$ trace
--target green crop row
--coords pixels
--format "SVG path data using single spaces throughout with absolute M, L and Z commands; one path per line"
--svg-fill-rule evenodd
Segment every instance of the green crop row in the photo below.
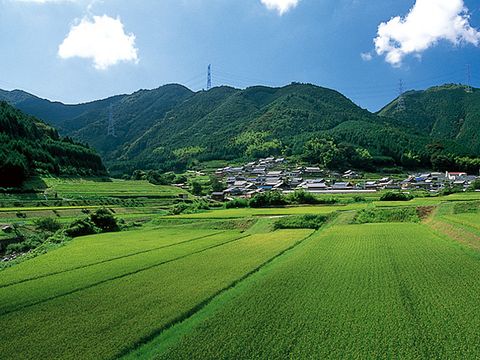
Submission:
M 480 301 L 480 257 L 450 240 L 438 237 L 423 225 L 408 223 L 335 226 L 314 236 L 281 259 L 226 294 L 196 316 L 200 319 L 195 323 L 195 316 L 165 333 L 155 341 L 159 347 L 151 346 L 132 354 L 131 358 L 184 359 L 320 359 L 324 358 L 345 359 L 475 359 L 480 357 Z M 172 344 L 165 349 L 163 344 Z
M 246 276 L 311 234 L 312 230 L 281 230 L 272 233 L 253 235 L 154 267 L 68 294 L 0 316 L 2 339 L 0 343 L 0 353 L 3 359 L 33 358 L 92 359 L 101 359 L 117 357 L 151 338 L 176 322 L 186 318 L 223 290 L 227 289 Z
M 119 259 L 176 244 L 182 242 L 219 233 L 214 230 L 190 229 L 184 229 L 180 232 L 175 227 L 149 230 L 139 230 L 115 233 L 109 233 L 82 237 L 72 240 L 67 246 L 7 269 L 0 272 L 0 287 L 63 272 L 107 262 L 115 259 Z

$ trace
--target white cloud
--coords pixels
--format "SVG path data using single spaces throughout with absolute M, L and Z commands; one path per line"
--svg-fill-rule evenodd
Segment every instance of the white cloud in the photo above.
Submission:
M 363 61 L 370 61 L 374 58 L 373 57 L 372 53 L 368 52 L 366 53 L 361 53 L 360 55 Z
M 267 9 L 276 11 L 281 15 L 296 7 L 300 1 L 301 0 L 261 0 L 261 3 L 267 7 Z
M 377 36 L 374 40 L 376 53 L 385 56 L 387 62 L 396 67 L 400 66 L 405 56 L 412 54 L 417 56 L 442 40 L 448 41 L 455 45 L 459 45 L 463 43 L 478 46 L 480 42 L 480 32 L 471 26 L 469 13 L 462 0 L 417 0 L 405 18 L 398 16 L 393 18 L 387 22 L 379 24 Z
M 63 41 L 58 50 L 58 54 L 61 58 L 66 59 L 77 57 L 81 58 L 92 59 L 96 69 L 103 70 L 122 61 L 138 63 L 138 50 L 135 46 L 135 35 L 125 33 L 124 26 L 119 18 L 112 18 L 106 15 L 101 16 L 95 16 L 91 19 L 87 18 L 82 19 L 78 24 L 72 26 L 69 33 Z

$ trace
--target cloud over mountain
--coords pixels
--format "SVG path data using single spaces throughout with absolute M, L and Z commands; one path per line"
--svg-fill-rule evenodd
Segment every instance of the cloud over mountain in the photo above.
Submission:
M 471 44 L 478 46 L 480 42 L 480 32 L 471 26 L 469 12 L 462 0 L 418 0 L 404 18 L 397 16 L 379 25 L 377 36 L 374 40 L 376 53 L 385 56 L 387 62 L 394 66 L 400 66 L 404 58 L 408 55 L 419 55 L 426 50 L 434 46 L 440 41 L 445 40 L 455 45 L 464 44 Z
M 93 18 L 85 17 L 78 23 L 72 26 L 69 33 L 60 45 L 58 49 L 58 54 L 62 59 L 66 59 L 78 57 L 93 60 L 94 67 L 99 70 L 104 70 L 121 62 L 129 62 L 138 63 L 139 59 L 138 54 L 138 50 L 135 46 L 135 35 L 130 33 L 126 33 L 120 18 L 113 18 L 106 15 L 101 16 L 93 16 Z

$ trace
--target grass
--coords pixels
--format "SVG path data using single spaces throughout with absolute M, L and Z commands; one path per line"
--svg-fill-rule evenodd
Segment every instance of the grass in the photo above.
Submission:
M 186 192 L 176 187 L 154 185 L 146 181 L 123 180 L 113 179 L 110 181 L 103 181 L 96 179 L 72 179 L 50 178 L 43 178 L 48 187 L 47 194 L 51 195 L 56 193 L 60 196 L 76 198 L 103 197 L 166 197 L 177 196 Z
M 37 278 L 106 262 L 115 259 L 119 259 L 176 244 L 182 242 L 214 234 L 219 232 L 213 230 L 185 229 L 180 232 L 172 227 L 163 229 L 145 230 L 136 230 L 127 232 L 111 233 L 83 237 L 72 240 L 68 245 L 39 257 L 32 259 L 0 272 L 0 287 Z
M 113 358 L 125 353 L 196 311 L 211 299 L 266 263 L 310 234 L 311 230 L 282 230 L 273 233 L 253 235 L 199 252 L 87 288 L 26 307 L 19 304 L 11 307 L 9 313 L 0 316 L 2 327 L 2 340 L 0 350 L 3 359 L 18 358 L 39 358 L 88 359 Z M 41 293 L 43 288 L 40 284 L 35 291 Z
M 480 354 L 480 338 L 478 332 L 480 321 L 480 305 L 478 301 L 480 269 L 480 257 L 449 240 L 441 239 L 421 224 L 370 224 L 360 225 L 336 226 L 314 236 L 286 255 L 217 300 L 197 315 L 166 332 L 154 341 L 156 346 L 145 346 L 130 358 L 185 359 L 230 358 L 234 359 L 287 358 L 302 359 L 323 358 L 477 358 Z
M 307 206 L 303 206 L 276 208 L 252 208 L 230 209 L 213 210 L 207 211 L 201 213 L 180 215 L 176 216 L 178 218 L 203 219 L 202 218 L 218 219 L 239 218 L 253 216 L 280 216 L 291 215 L 314 214 L 328 214 L 336 211 L 360 209 L 368 205 L 361 203 L 357 204 L 339 205 Z

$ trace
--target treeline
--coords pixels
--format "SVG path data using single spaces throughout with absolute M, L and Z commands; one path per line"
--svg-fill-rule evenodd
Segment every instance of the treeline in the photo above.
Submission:
M 94 150 L 85 145 L 77 143 L 69 138 L 61 138 L 56 130 L 34 118 L 26 115 L 4 102 L 0 102 L 0 187 L 18 187 L 29 177 L 35 174 L 70 175 L 102 175 L 107 172 L 100 158 Z

